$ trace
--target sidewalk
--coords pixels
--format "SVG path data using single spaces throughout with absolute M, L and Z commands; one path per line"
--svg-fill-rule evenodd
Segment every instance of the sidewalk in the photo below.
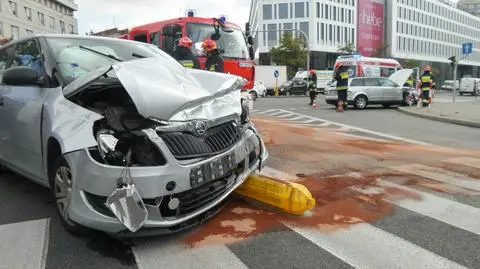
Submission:
M 416 106 L 408 107 L 399 107 L 398 111 L 414 116 L 439 121 L 472 127 L 480 128 L 480 102 L 467 102 L 445 103 L 436 103 L 434 102 L 431 106 L 431 110 L 429 113 L 428 108 L 417 108 Z

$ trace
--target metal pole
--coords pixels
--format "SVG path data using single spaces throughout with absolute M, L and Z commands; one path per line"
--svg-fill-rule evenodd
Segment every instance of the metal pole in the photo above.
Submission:
M 306 34 L 306 33 L 301 30 L 297 29 L 285 29 L 281 30 L 258 30 L 254 31 L 255 35 L 258 33 L 271 32 L 291 31 L 295 31 L 301 33 L 305 39 L 308 53 L 307 54 L 307 71 L 310 70 L 310 49 L 309 40 Z M 267 39 L 268 41 L 268 37 L 267 35 Z
M 454 67 L 453 82 L 453 103 L 455 103 L 456 93 L 456 86 L 457 72 L 457 68 L 458 64 L 456 60 L 454 63 Z

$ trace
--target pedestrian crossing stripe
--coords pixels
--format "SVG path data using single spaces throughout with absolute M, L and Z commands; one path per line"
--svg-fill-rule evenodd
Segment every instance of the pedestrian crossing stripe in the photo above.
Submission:
M 412 186 L 400 185 L 380 176 L 374 186 L 359 187 L 347 187 L 354 191 L 372 196 L 382 192 L 382 189 L 394 188 L 416 194 L 420 199 L 384 199 L 395 207 L 394 214 L 377 223 L 367 223 L 359 219 L 352 222 L 359 222 L 348 227 L 327 232 L 317 229 L 296 226 L 290 223 L 283 223 L 289 230 L 280 235 L 264 234 L 236 243 L 221 244 L 188 248 L 180 240 L 186 233 L 171 236 L 136 239 L 132 248 L 138 268 L 259 268 L 356 268 L 477 268 L 480 263 L 480 208 L 457 201 L 452 197 L 417 189 Z M 0 225 L 0 268 L 45 268 L 49 234 L 49 219 L 44 219 Z M 389 167 L 393 171 L 407 172 L 414 176 L 452 185 L 465 189 L 472 189 L 472 182 L 480 182 L 468 175 L 433 166 L 409 164 Z M 280 170 L 268 167 L 260 173 L 266 176 L 294 180 L 298 177 Z M 480 163 L 480 159 L 469 157 L 454 157 L 441 162 L 470 166 Z M 366 177 L 360 172 L 343 174 L 359 181 Z M 298 243 L 298 237 L 312 243 L 313 248 Z M 253 251 L 262 244 L 270 251 L 262 253 Z M 275 240 L 275 248 L 270 248 L 269 240 Z M 425 223 L 427 232 L 417 230 Z M 335 180 L 336 176 L 331 176 L 323 180 Z M 451 236 L 448 240 L 441 238 Z M 115 268 L 115 265 L 105 266 Z M 438 177 L 441 173 L 445 177 Z

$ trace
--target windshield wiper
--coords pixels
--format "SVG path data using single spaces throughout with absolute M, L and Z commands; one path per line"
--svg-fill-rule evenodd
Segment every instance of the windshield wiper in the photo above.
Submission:
M 107 57 L 111 59 L 113 59 L 120 62 L 123 62 L 123 60 L 116 57 L 110 54 L 106 54 L 96 50 L 86 47 L 82 45 L 79 45 L 79 48 L 87 50 L 97 54 L 101 55 L 105 57 Z
M 136 53 L 132 53 L 132 56 L 138 58 L 147 58 L 147 56 L 144 56 Z

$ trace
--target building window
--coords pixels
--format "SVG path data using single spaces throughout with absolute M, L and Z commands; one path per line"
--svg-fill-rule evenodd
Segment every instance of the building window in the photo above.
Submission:
M 325 41 L 325 34 L 324 29 L 325 25 L 326 24 L 322 23 L 320 25 L 320 39 L 323 41 Z
M 55 29 L 55 18 L 51 16 L 49 17 L 50 25 L 50 29 L 53 29 L 51 30 Z
M 325 19 L 327 19 L 328 21 L 329 17 L 329 5 L 325 5 Z
M 268 24 L 267 28 L 268 32 L 267 34 L 268 38 L 268 42 L 267 45 L 270 46 L 276 46 L 277 44 L 277 24 Z
M 285 23 L 283 24 L 284 34 L 288 34 L 287 33 L 291 35 L 292 35 L 293 23 Z
M 17 3 L 13 1 L 9 1 L 10 6 L 10 10 L 11 12 L 14 16 L 18 16 Z
M 28 29 L 26 29 L 26 32 L 27 36 L 33 35 L 33 31 Z
M 74 27 L 71 23 L 69 26 L 69 32 L 70 34 L 74 34 L 75 32 L 74 31 Z
M 317 2 L 316 5 L 316 10 L 317 18 L 320 18 L 320 3 Z
M 334 5 L 333 10 L 333 20 L 336 21 L 337 21 L 337 9 Z
M 307 22 L 300 22 L 300 30 L 305 33 L 306 37 L 309 38 L 309 23 Z M 301 35 L 302 37 L 303 39 L 303 35 Z
M 65 28 L 65 22 L 61 20 L 59 22 L 62 35 L 64 32 L 65 34 L 66 29 Z
M 32 13 L 30 8 L 26 7 L 24 7 L 25 11 L 25 12 L 27 19 L 31 21 L 32 19 Z
M 305 4 L 302 2 L 297 2 L 299 3 L 295 3 L 295 18 L 304 18 L 305 16 Z
M 39 12 L 37 13 L 39 21 L 42 25 L 45 25 L 45 18 L 43 13 Z
M 279 9 L 279 19 L 288 19 L 288 4 L 286 3 L 282 3 L 278 5 Z
M 328 35 L 328 39 L 331 43 L 333 40 L 332 36 L 333 32 L 332 25 L 330 24 L 329 23 Z
M 12 25 L 11 28 L 12 38 L 14 39 L 18 39 L 19 37 L 19 27 Z
M 272 18 L 272 5 L 268 4 L 269 5 L 263 5 L 263 19 L 266 20 L 271 20 Z

